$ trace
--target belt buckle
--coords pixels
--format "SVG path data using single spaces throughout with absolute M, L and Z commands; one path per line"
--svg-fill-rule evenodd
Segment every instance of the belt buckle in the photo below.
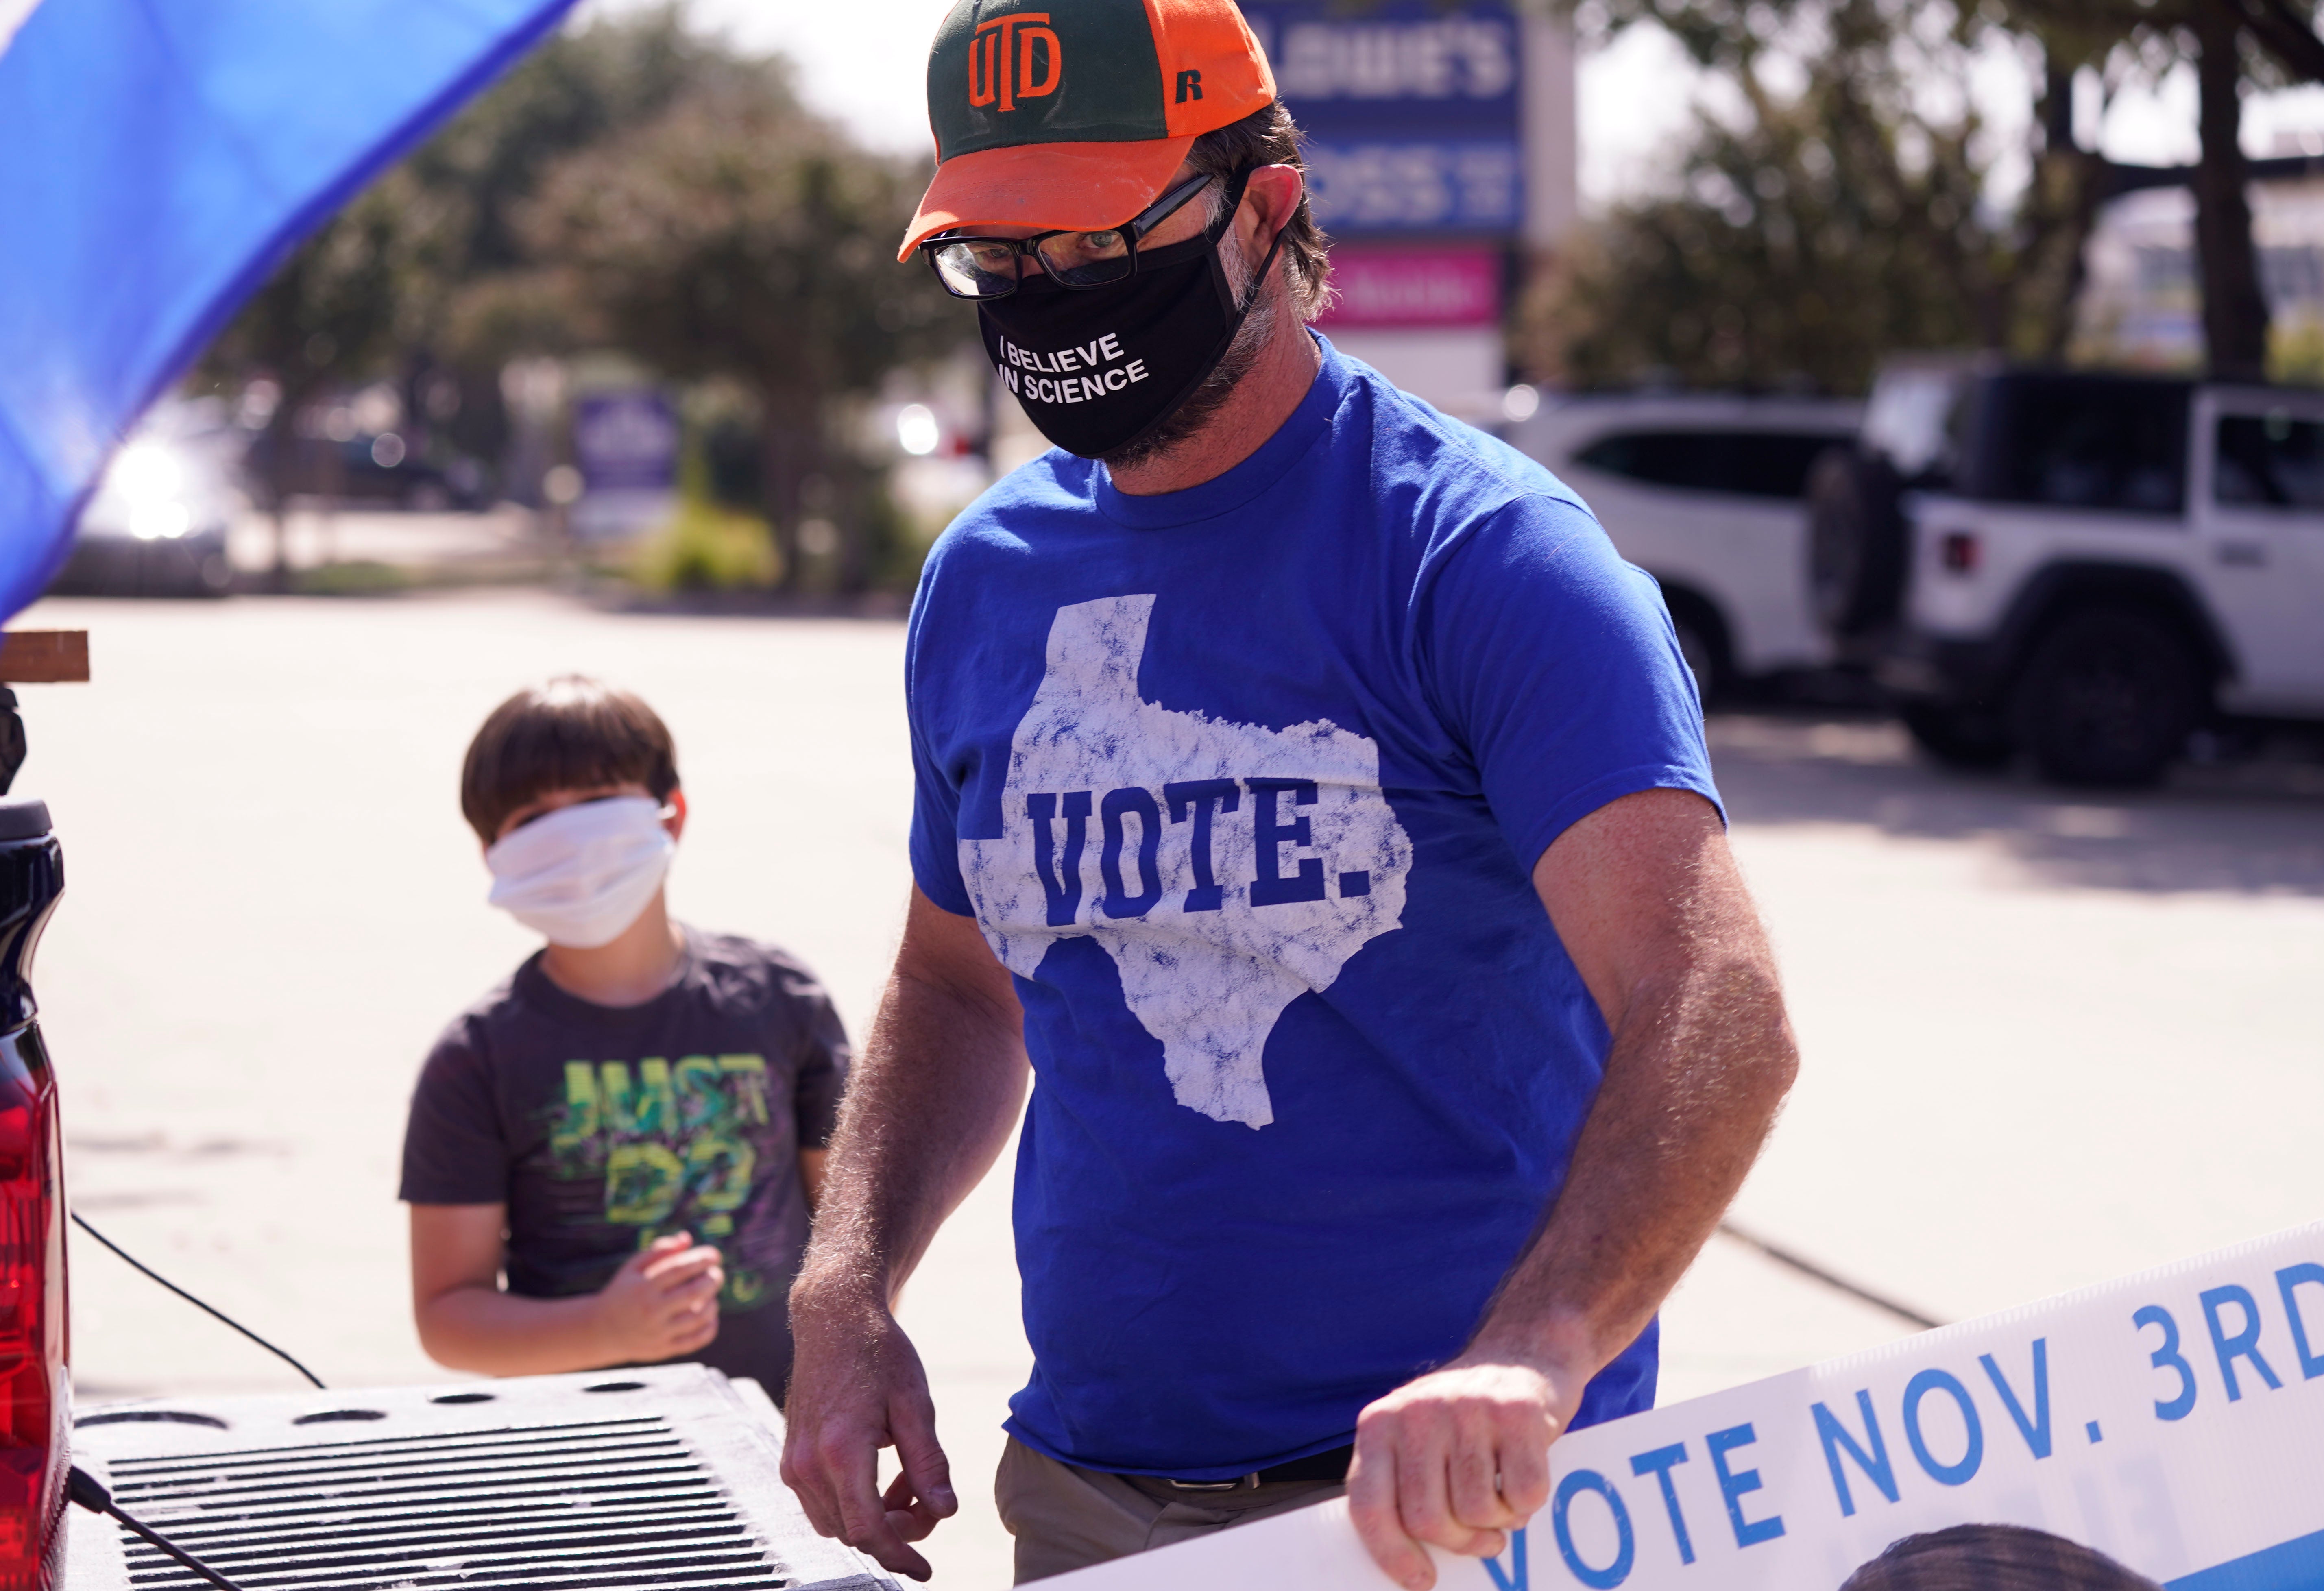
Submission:
M 1167 1485 L 1176 1490 L 1205 1493 L 1232 1491 L 1258 1485 L 1258 1476 L 1256 1471 L 1243 1476 L 1222 1481 L 1203 1482 L 1165 1477 Z

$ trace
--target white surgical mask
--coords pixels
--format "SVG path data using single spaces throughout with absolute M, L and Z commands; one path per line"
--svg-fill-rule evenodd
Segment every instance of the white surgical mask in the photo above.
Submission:
M 635 922 L 665 878 L 675 844 L 662 822 L 669 811 L 650 797 L 613 797 L 565 806 L 522 825 L 486 850 L 485 861 L 494 878 L 488 900 L 559 946 L 587 950 L 609 943 Z

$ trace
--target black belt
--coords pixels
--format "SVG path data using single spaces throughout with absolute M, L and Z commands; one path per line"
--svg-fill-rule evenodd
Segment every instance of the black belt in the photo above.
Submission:
M 1351 1444 L 1224 1480 L 1187 1480 L 1167 1478 L 1166 1484 L 1181 1491 L 1221 1492 L 1284 1482 L 1344 1482 L 1355 1450 Z

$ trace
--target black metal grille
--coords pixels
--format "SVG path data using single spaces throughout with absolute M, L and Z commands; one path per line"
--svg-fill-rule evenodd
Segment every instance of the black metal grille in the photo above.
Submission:
M 647 1417 L 112 1461 L 112 1491 L 122 1507 L 243 1586 L 320 1591 L 444 1587 L 712 1587 L 774 1591 L 791 1583 L 725 1497 L 715 1477 L 690 1454 L 664 1420 Z M 124 1533 L 132 1585 L 142 1589 L 203 1586 L 191 1572 Z

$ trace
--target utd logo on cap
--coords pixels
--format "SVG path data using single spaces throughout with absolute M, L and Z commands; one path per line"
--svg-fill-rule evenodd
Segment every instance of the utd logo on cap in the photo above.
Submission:
M 1015 101 L 1053 95 L 1063 78 L 1063 49 L 1047 13 L 1020 13 L 979 21 L 970 44 L 968 61 L 968 103 L 973 107 L 993 106 L 1004 114 L 1015 109 Z
M 1157 198 L 1196 136 L 1234 122 L 1272 102 L 1275 86 L 1262 51 L 1232 0 L 956 0 L 933 41 L 927 76 L 928 106 L 939 166 L 903 251 L 935 231 L 968 223 L 1019 224 L 1070 229 L 1119 225 Z

